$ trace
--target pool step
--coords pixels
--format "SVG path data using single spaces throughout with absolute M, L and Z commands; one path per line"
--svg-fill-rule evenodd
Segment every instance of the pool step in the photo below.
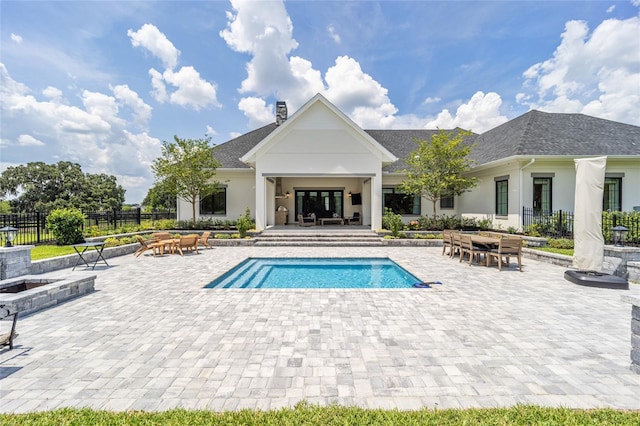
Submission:
M 373 231 L 350 232 L 281 232 L 272 231 L 270 232 L 264 232 L 255 238 L 254 246 L 339 246 L 362 247 L 367 247 L 384 246 L 383 240 Z

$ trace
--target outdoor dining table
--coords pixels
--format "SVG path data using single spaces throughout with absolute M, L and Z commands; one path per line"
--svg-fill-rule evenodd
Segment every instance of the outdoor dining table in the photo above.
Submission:
M 482 246 L 490 250 L 490 249 L 495 248 L 499 246 L 500 238 L 491 237 L 482 235 L 471 235 L 471 240 L 473 244 L 478 246 Z
M 158 241 L 159 244 L 161 244 L 160 251 L 162 252 L 159 254 L 163 255 L 165 247 L 168 247 L 171 254 L 174 254 L 175 250 L 175 246 L 180 243 L 180 238 L 174 238 L 172 239 L 166 239 Z
M 102 253 L 105 246 L 105 242 L 83 242 L 85 243 L 73 244 L 72 246 L 78 255 L 78 257 L 72 269 L 73 271 L 77 267 L 81 260 L 85 265 L 87 267 L 91 267 L 93 271 L 99 261 L 103 262 L 107 266 L 109 266 L 107 262 Z M 90 248 L 94 248 L 97 253 L 96 258 L 92 266 L 85 258 L 84 255 Z

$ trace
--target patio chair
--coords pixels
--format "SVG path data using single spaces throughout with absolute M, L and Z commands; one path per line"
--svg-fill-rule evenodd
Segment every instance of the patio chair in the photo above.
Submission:
M 474 258 L 479 264 L 480 260 L 480 256 L 484 254 L 486 258 L 488 250 L 485 248 L 474 246 L 470 235 L 466 234 L 460 234 L 460 261 L 461 263 L 466 253 L 469 259 L 469 265 L 471 265 Z
M 305 216 L 301 214 L 298 215 L 298 225 L 301 226 L 314 226 L 316 223 L 316 218 L 315 213 L 311 213 L 309 216 Z
M 12 316 L 11 325 L 10 331 L 5 333 L 0 333 L 0 347 L 5 346 L 9 346 L 9 349 L 13 349 L 13 341 L 18 335 L 15 330 L 19 312 L 17 311 L 11 312 L 9 308 L 4 305 L 0 305 L 0 320 L 4 320 L 4 319 Z
M 199 236 L 196 234 L 189 234 L 191 235 L 181 236 L 179 241 L 175 248 L 179 252 L 181 256 L 184 256 L 184 251 L 195 251 L 196 254 L 199 254 L 198 249 L 198 242 Z
M 454 256 L 459 255 L 460 255 L 460 246 L 461 248 L 460 235 L 461 235 L 459 231 L 452 231 L 451 236 L 451 247 L 449 255 L 453 258 Z
M 134 252 L 134 257 L 139 257 L 143 253 L 148 250 L 152 250 L 154 256 L 156 256 L 156 250 L 162 255 L 164 254 L 164 244 L 159 243 L 155 241 L 145 241 L 141 236 L 137 235 L 135 236 L 140 244 L 140 246 L 136 252 Z
M 158 232 L 152 234 L 154 241 L 158 242 L 162 240 L 168 240 L 172 238 L 171 234 L 168 232 Z
M 451 257 L 451 250 L 453 249 L 452 240 L 452 236 L 453 230 L 446 229 L 444 230 L 443 231 L 443 248 L 442 255 L 445 255 L 447 247 L 448 249 L 449 247 L 449 254 Z
M 521 254 L 522 252 L 522 239 L 518 237 L 509 237 L 505 238 L 500 238 L 498 248 L 487 251 L 487 259 L 486 263 L 488 267 L 493 257 L 497 259 L 499 272 L 503 264 L 503 257 L 507 266 L 510 264 L 510 256 L 517 257 L 519 271 L 522 272 Z
M 362 224 L 362 220 L 359 212 L 354 212 L 352 217 L 344 219 L 348 219 L 348 223 L 351 225 L 356 225 L 356 224 L 360 225 Z
M 208 248 L 213 248 L 213 246 L 208 242 L 211 232 L 212 231 L 206 231 L 199 237 L 198 242 L 198 246 L 202 246 Z

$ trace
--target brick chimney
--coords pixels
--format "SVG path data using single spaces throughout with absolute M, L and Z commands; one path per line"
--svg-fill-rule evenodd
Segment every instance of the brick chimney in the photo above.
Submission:
M 282 124 L 283 122 L 287 120 L 287 109 L 286 102 L 282 101 L 277 101 L 276 104 L 276 125 L 278 126 Z

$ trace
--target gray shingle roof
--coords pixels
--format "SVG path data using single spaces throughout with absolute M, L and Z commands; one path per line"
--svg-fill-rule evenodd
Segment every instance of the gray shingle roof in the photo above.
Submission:
M 272 123 L 237 137 L 215 147 L 213 156 L 221 162 L 221 167 L 226 168 L 251 168 L 246 164 L 238 160 L 259 143 L 277 128 L 276 123 Z
M 418 147 L 414 140 L 425 140 L 429 141 L 439 130 L 416 129 L 414 130 L 364 130 L 384 147 L 400 159 L 394 163 L 383 168 L 385 172 L 397 172 L 407 168 L 406 163 L 402 160 Z M 473 139 L 475 135 L 469 138 L 469 141 Z M 449 132 L 452 130 L 444 130 Z
M 569 156 L 602 155 L 615 156 L 640 155 L 640 127 L 578 114 L 546 113 L 533 110 L 480 135 L 472 135 L 465 143 L 476 143 L 470 156 L 475 162 L 475 166 L 514 156 Z M 215 148 L 214 155 L 221 163 L 223 168 L 250 168 L 245 164 L 238 160 L 277 128 L 274 122 L 219 145 Z M 428 140 L 439 130 L 414 129 L 416 130 L 364 130 L 384 147 L 400 159 L 404 158 L 417 147 L 413 139 Z M 383 168 L 388 172 L 400 171 L 407 166 L 400 160 Z
M 640 155 L 640 127 L 621 123 L 580 114 L 548 113 L 532 110 L 522 115 L 478 136 L 474 141 L 476 145 L 470 157 L 475 161 L 475 166 L 514 156 L 568 156 L 603 155 L 613 156 Z

